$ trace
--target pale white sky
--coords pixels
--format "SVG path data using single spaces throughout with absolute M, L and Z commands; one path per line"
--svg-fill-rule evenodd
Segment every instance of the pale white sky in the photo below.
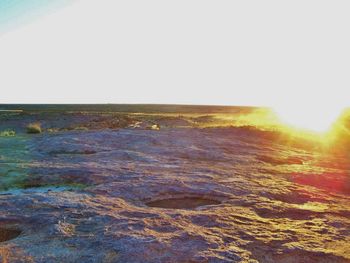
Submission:
M 329 105 L 350 105 L 350 15 L 350 2 L 346 1 L 299 0 L 287 1 L 177 0 L 172 1 L 156 0 L 80 0 L 0 35 L 0 103 L 175 103 L 198 104 L 261 105 L 299 105 L 305 107 L 315 105 L 319 108 Z

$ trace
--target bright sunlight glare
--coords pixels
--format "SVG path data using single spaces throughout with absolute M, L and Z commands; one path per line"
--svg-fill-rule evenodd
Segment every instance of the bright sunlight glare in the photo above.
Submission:
M 285 124 L 294 128 L 312 131 L 321 133 L 326 132 L 330 129 L 332 125 L 337 119 L 341 115 L 342 108 L 326 107 L 324 105 L 320 106 L 310 105 L 298 105 L 290 106 L 286 105 L 284 106 L 274 107 L 274 111 L 278 116 L 281 122 Z

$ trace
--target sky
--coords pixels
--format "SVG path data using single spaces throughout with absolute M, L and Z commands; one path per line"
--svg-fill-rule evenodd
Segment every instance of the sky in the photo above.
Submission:
M 161 103 L 237 105 L 313 108 L 316 112 L 320 110 L 327 112 L 329 107 L 339 107 L 350 106 L 349 96 L 350 92 L 350 5 L 349 1 L 298 0 L 292 1 L 172 0 L 122 0 L 51 0 L 0 0 L 0 103 Z

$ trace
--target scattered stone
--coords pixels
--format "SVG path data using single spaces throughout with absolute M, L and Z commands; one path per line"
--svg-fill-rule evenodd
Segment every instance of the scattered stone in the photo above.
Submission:
M 50 133 L 56 133 L 60 131 L 58 128 L 48 128 L 46 131 Z
M 60 219 L 56 225 L 55 223 L 54 229 L 54 233 L 57 234 L 64 236 L 70 236 L 74 235 L 75 231 L 75 225 L 65 222 L 65 220 L 61 221 Z
M 155 124 L 151 126 L 151 129 L 154 130 L 160 130 L 160 126 L 157 124 Z

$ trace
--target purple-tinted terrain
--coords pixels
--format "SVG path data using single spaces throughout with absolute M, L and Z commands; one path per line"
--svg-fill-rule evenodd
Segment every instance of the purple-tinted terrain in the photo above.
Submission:
M 265 110 L 253 108 L 225 107 L 125 105 L 68 105 L 64 106 L 26 105 L 3 105 L 0 118 L 0 256 L 3 262 L 217 262 L 350 262 L 350 185 L 348 145 L 337 141 L 326 149 L 317 141 L 296 136 L 290 137 L 272 125 L 267 129 L 252 124 L 250 116 Z M 27 124 L 36 124 L 40 129 L 37 133 L 27 133 Z

